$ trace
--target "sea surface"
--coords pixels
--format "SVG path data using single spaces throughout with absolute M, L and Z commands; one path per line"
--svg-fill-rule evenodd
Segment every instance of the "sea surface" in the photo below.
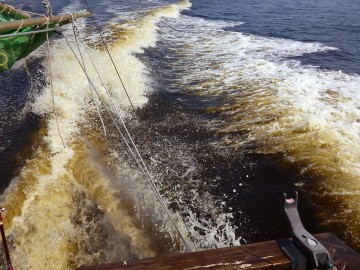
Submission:
M 206 0 L 177 1 L 167 0 L 87 0 L 99 29 L 90 17 L 63 27 L 63 36 L 53 35 L 50 44 L 50 65 L 46 45 L 42 47 L 8 71 L 0 74 L 0 181 L 1 203 L 7 210 L 3 213 L 14 269 L 73 269 L 80 266 L 109 262 L 119 262 L 188 251 L 231 246 L 292 236 L 283 212 L 284 192 L 294 197 L 294 191 L 299 191 L 299 211 L 306 229 L 312 233 L 332 232 L 360 253 L 360 2 L 356 0 L 331 1 L 285 0 Z M 52 0 L 53 13 L 66 13 L 87 9 L 85 2 L 80 0 L 58 1 Z M 7 2 L 30 12 L 43 13 L 42 2 L 16 0 Z

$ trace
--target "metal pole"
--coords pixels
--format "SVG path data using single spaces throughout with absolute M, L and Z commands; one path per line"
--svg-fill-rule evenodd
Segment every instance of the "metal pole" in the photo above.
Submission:
M 3 224 L 3 220 L 2 217 L 1 212 L 5 210 L 5 208 L 1 208 L 0 211 L 0 229 L 3 243 L 4 249 L 7 265 L 7 269 L 9 270 L 13 270 L 12 264 L 9 251 L 7 242 L 4 228 Z

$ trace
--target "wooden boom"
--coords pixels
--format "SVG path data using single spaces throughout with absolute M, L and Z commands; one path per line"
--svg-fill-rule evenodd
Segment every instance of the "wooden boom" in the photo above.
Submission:
M 52 16 L 47 19 L 46 17 L 40 17 L 28 19 L 17 20 L 8 22 L 4 22 L 0 23 L 0 32 L 10 31 L 29 26 L 38 25 L 43 25 L 47 23 L 48 22 L 58 23 L 59 22 L 68 22 L 73 19 L 91 16 L 91 12 L 82 12 L 70 14 L 71 13 L 65 14 Z
M 32 17 L 27 13 L 20 10 L 18 10 L 9 5 L 1 3 L 0 4 L 0 13 L 7 12 L 9 13 L 17 16 L 24 19 L 28 19 Z

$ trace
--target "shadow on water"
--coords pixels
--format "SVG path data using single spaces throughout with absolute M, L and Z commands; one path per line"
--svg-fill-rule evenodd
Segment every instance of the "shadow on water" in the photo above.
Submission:
M 17 174 L 28 157 L 31 153 L 33 144 L 36 138 L 36 134 L 40 127 L 40 116 L 35 115 L 25 108 L 31 102 L 44 83 L 42 75 L 42 70 L 40 64 L 40 59 L 34 59 L 28 60 L 24 64 L 15 66 L 9 71 L 0 74 L 0 83 L 6 87 L 0 87 L 0 102 L 2 105 L 0 109 L 0 134 L 1 138 L 0 145 L 0 190 L 2 193 Z
M 1 152 L 0 167 L 0 192 L 4 191 L 11 181 L 19 172 L 21 168 L 24 164 L 26 160 L 26 158 L 30 156 L 35 137 L 34 133 L 39 130 L 40 121 L 40 117 L 35 115 L 29 112 L 25 117 L 20 125 L 16 129 L 12 130 L 6 134 L 6 137 L 10 138 L 10 144 Z

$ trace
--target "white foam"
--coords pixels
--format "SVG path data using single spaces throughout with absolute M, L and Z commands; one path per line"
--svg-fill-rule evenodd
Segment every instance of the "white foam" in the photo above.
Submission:
M 36 98 L 31 107 L 34 113 L 44 116 L 44 124 L 41 134 L 46 134 L 45 138 L 39 138 L 39 148 L 33 151 L 37 154 L 25 164 L 18 176 L 4 194 L 4 202 L 12 205 L 13 209 L 9 214 L 12 221 L 12 232 L 15 236 L 16 241 L 13 254 L 16 261 L 16 267 L 28 268 L 32 265 L 46 265 L 53 269 L 67 269 L 85 264 L 98 262 L 100 254 L 88 254 L 87 248 L 92 248 L 91 237 L 96 237 L 96 228 L 90 228 L 91 233 L 86 234 L 86 229 L 73 223 L 74 214 L 80 205 L 75 204 L 78 194 L 85 193 L 85 199 L 81 203 L 100 205 L 104 215 L 95 226 L 108 226 L 118 238 L 124 234 L 123 243 L 115 244 L 110 243 L 107 247 L 111 253 L 111 246 L 127 246 L 126 256 L 150 257 L 156 255 L 149 245 L 148 237 L 138 226 L 136 219 L 121 203 L 122 201 L 112 188 L 114 179 L 94 165 L 87 150 L 86 131 L 99 134 L 101 128 L 91 121 L 91 117 L 97 112 L 93 101 L 100 103 L 98 96 L 91 92 L 87 79 L 63 38 L 51 44 L 51 61 L 53 94 L 49 84 Z M 146 68 L 133 53 L 142 53 L 143 48 L 154 45 L 156 40 L 156 23 L 164 16 L 177 17 L 181 9 L 189 6 L 188 1 L 160 8 L 137 18 L 134 23 L 138 27 L 135 32 L 130 29 L 121 29 L 129 36 L 124 43 L 119 35 L 111 44 L 110 51 L 133 103 L 137 108 L 147 102 L 145 95 L 148 90 Z M 130 104 L 107 54 L 104 50 L 92 47 L 88 49 L 102 76 L 106 89 L 102 85 L 90 63 L 89 57 L 85 57 L 86 68 L 99 95 L 106 102 L 106 106 L 111 107 L 110 95 L 123 117 Z M 69 39 L 77 55 L 80 55 L 72 37 L 72 30 L 65 26 L 64 33 Z M 78 30 L 86 31 L 84 23 L 77 23 Z M 84 46 L 80 46 L 82 55 L 87 56 Z M 56 118 L 54 113 L 53 98 L 55 102 Z M 84 248 L 75 254 L 76 248 Z M 46 71 L 48 62 L 43 62 Z M 81 216 L 85 223 L 87 217 Z M 86 215 L 82 212 L 78 215 Z M 107 258 L 111 259 L 110 253 Z
M 339 148 L 337 154 L 342 161 L 341 169 L 350 173 L 359 174 L 358 168 L 360 163 L 359 132 L 359 95 L 360 76 L 344 74 L 340 71 L 325 71 L 316 67 L 301 65 L 300 61 L 287 58 L 307 54 L 337 49 L 318 43 L 303 42 L 277 38 L 269 38 L 248 34 L 239 33 L 223 30 L 224 25 L 220 22 L 218 27 L 214 27 L 214 22 L 182 15 L 181 21 L 172 21 L 162 37 L 163 41 L 170 43 L 176 43 L 184 53 L 179 50 L 182 58 L 181 63 L 188 71 L 181 79 L 183 85 L 195 85 L 188 88 L 194 93 L 202 95 L 219 95 L 234 100 L 244 101 L 244 93 L 254 105 L 248 113 L 247 119 L 250 123 L 252 117 L 258 117 L 254 122 L 260 125 L 265 121 L 266 115 L 261 116 L 260 112 L 266 111 L 279 118 L 266 125 L 262 126 L 253 125 L 249 139 L 262 140 L 266 137 L 270 138 L 277 137 L 279 132 L 286 134 L 298 130 L 310 130 L 318 133 L 319 141 L 331 139 L 333 144 Z M 229 128 L 244 125 L 241 123 L 233 122 L 228 120 Z M 228 110 L 229 117 L 235 117 L 236 111 Z M 245 116 L 246 112 L 240 112 Z
M 324 179 L 313 192 L 332 191 L 328 193 L 333 195 L 348 193 L 359 189 L 360 163 L 360 76 L 346 74 L 337 70 L 323 70 L 316 66 L 304 65 L 298 60 L 288 58 L 338 49 L 320 43 L 296 41 L 287 39 L 265 37 L 226 30 L 226 22 L 210 21 L 193 17 L 181 16 L 180 20 L 168 20 L 160 25 L 163 30 L 160 37 L 161 43 L 172 58 L 167 63 L 178 76 L 173 82 L 176 86 L 172 87 L 173 91 L 185 91 L 190 94 L 210 98 L 217 96 L 224 100 L 223 107 L 214 105 L 211 109 L 222 114 L 219 118 L 210 122 L 208 127 L 224 135 L 222 140 L 213 144 L 222 150 L 223 145 L 262 153 L 284 153 L 290 162 L 294 162 L 302 166 L 302 172 L 310 172 Z M 355 201 L 347 202 L 347 208 L 343 211 L 357 211 Z M 349 220 L 348 227 L 356 226 L 353 220 Z M 198 223 L 199 219 L 194 218 L 191 222 Z M 300 183 L 298 187 L 307 188 Z

